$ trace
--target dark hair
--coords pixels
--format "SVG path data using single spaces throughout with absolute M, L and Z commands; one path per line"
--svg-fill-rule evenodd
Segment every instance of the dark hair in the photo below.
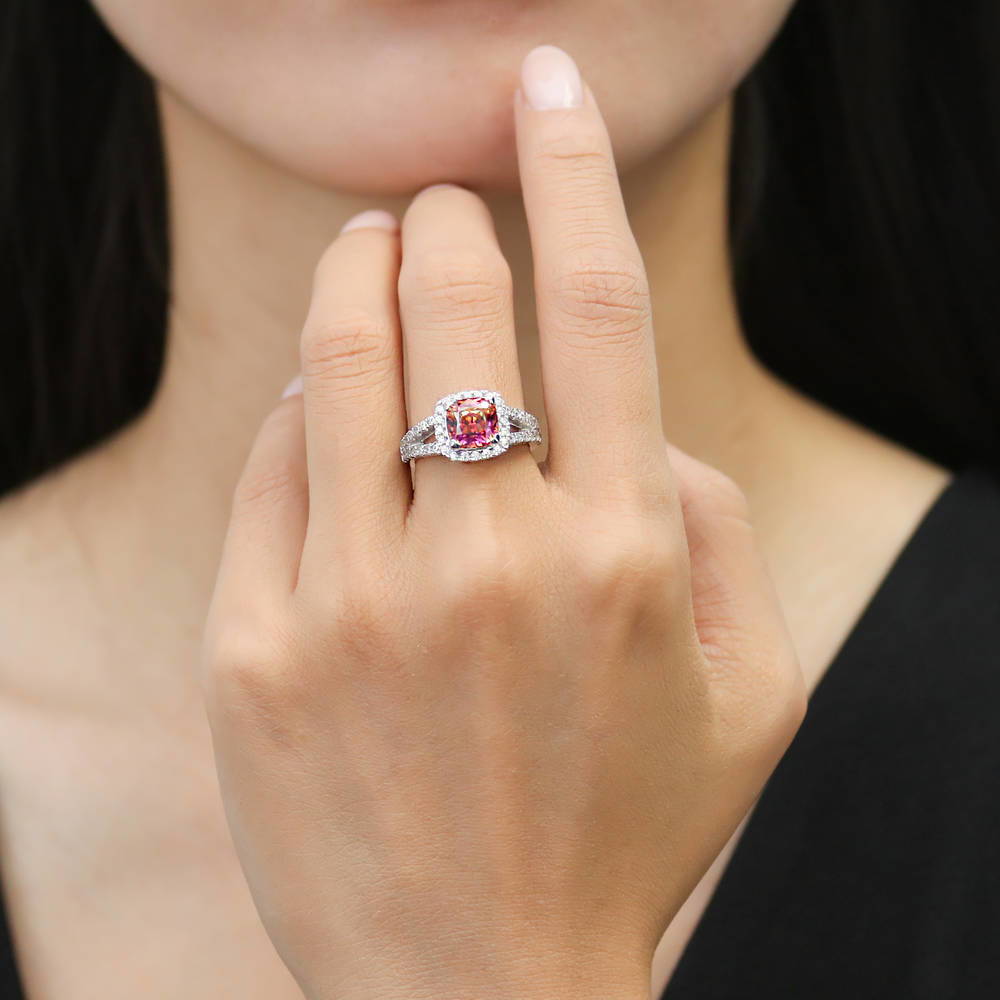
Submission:
M 951 5 L 925 0 L 800 0 L 779 37 L 737 95 L 732 184 L 732 236 L 739 303 L 751 343 L 761 359 L 786 380 L 851 417 L 953 468 L 974 462 L 1000 463 L 1000 226 L 1000 73 L 994 51 L 1000 40 L 1000 4 L 987 0 Z M 0 296 L 4 326 L 0 349 L 0 491 L 21 484 L 112 432 L 135 416 L 150 399 L 162 361 L 168 288 L 166 197 L 156 108 L 151 81 L 116 43 L 84 0 L 0 0 Z
M 108 33 L 87 0 L 0 0 L 0 371 L 0 492 L 25 482 L 99 440 L 133 418 L 149 402 L 163 358 L 167 296 L 166 196 L 156 106 L 151 81 Z

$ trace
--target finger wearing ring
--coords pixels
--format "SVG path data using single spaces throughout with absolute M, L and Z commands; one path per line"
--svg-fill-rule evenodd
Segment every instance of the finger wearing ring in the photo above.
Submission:
M 468 389 L 448 394 L 438 400 L 433 413 L 410 428 L 400 440 L 400 455 L 403 462 L 422 457 L 440 455 L 454 461 L 474 461 L 497 457 L 516 444 L 541 441 L 539 422 L 534 415 L 522 409 L 508 405 L 498 391 L 483 389 Z

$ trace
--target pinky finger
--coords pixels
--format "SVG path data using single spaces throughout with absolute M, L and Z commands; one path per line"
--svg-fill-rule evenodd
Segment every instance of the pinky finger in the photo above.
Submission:
M 692 603 L 696 628 L 705 654 L 719 672 L 737 669 L 743 682 L 753 673 L 751 689 L 756 696 L 769 698 L 769 704 L 786 706 L 794 729 L 801 719 L 805 693 L 803 678 L 784 620 L 781 605 L 751 523 L 751 513 L 745 496 L 733 480 L 669 443 L 667 449 L 677 485 L 690 556 Z
M 308 489 L 302 396 L 296 393 L 285 399 L 268 415 L 259 431 L 234 492 L 231 517 L 224 545 L 213 604 L 213 615 L 228 610 L 243 614 L 261 612 L 288 598 L 295 587 L 308 518 Z

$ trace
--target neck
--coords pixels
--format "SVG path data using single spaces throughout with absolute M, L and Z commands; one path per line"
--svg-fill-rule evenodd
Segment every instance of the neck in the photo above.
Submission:
M 256 425 L 296 369 L 297 334 L 306 310 L 313 264 L 340 226 L 353 212 L 376 205 L 402 214 L 411 195 L 372 198 L 312 187 L 229 139 L 163 91 L 161 95 L 170 185 L 173 278 L 166 370 L 152 408 L 136 429 L 135 442 L 154 434 L 160 459 L 189 470 L 185 478 L 225 500 Z M 622 179 L 630 214 L 652 281 L 663 378 L 664 421 L 675 443 L 711 461 L 732 466 L 731 437 L 751 410 L 746 394 L 764 384 L 760 371 L 744 347 L 729 283 L 725 219 L 728 107 L 722 107 L 687 135 Z M 481 192 L 495 217 L 500 242 L 514 274 L 517 316 L 526 397 L 539 406 L 538 344 L 527 225 L 518 192 Z
M 170 566 L 174 572 L 157 587 L 175 586 L 162 602 L 172 621 L 200 622 L 213 580 L 233 486 L 258 424 L 297 368 L 297 334 L 307 307 L 313 263 L 350 214 L 375 204 L 401 214 L 412 195 L 376 198 L 315 188 L 239 145 L 164 92 L 160 92 L 169 182 L 173 278 L 166 367 L 160 387 L 146 415 L 94 456 L 90 474 L 98 476 L 92 516 L 76 510 L 78 536 L 97 532 L 107 581 L 130 579 L 122 565 L 134 569 L 138 552 L 144 565 Z M 677 446 L 730 474 L 747 491 L 765 549 L 778 554 L 796 544 L 785 515 L 789 504 L 810 503 L 826 488 L 841 424 L 784 387 L 757 364 L 745 347 L 730 284 L 725 221 L 730 108 L 724 105 L 668 147 L 622 178 L 625 198 L 653 289 L 665 432 Z M 540 410 L 538 358 L 528 230 L 517 192 L 482 192 L 494 215 L 501 244 L 513 272 L 526 405 Z M 148 585 L 138 600 L 150 605 Z

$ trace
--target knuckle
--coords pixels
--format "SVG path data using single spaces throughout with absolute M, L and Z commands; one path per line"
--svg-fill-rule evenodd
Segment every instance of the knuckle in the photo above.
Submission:
M 803 675 L 796 661 L 793 668 L 785 673 L 783 684 L 776 690 L 772 705 L 772 720 L 770 728 L 781 750 L 790 743 L 804 720 L 808 707 L 808 693 Z
M 586 346 L 599 348 L 609 342 L 640 343 L 636 336 L 651 320 L 650 292 L 644 267 L 622 253 L 596 248 L 566 262 L 553 278 L 549 292 L 557 314 L 556 330 Z
M 610 181 L 617 183 L 616 171 L 606 138 L 598 129 L 580 129 L 578 123 L 567 123 L 566 127 L 553 129 L 539 141 L 535 153 L 538 164 L 543 170 L 563 176 L 568 175 L 578 180 L 588 177 L 603 185 Z
M 278 503 L 296 488 L 290 469 L 277 466 L 273 466 L 266 469 L 258 469 L 241 477 L 237 485 L 234 496 L 234 506 L 238 507 L 255 505 Z
M 290 497 L 298 495 L 305 487 L 302 471 L 295 462 L 290 459 L 281 458 L 263 467 L 247 468 L 239 478 L 233 493 L 233 509 L 237 510 L 243 507 L 276 507 Z
M 725 755 L 769 770 L 791 742 L 807 711 L 808 693 L 795 651 L 787 639 L 775 644 L 765 643 L 758 648 L 744 651 L 742 657 L 728 669 L 719 670 L 714 665 L 709 671 L 708 680 L 715 704 L 719 747 Z
M 630 527 L 618 522 L 603 530 L 595 529 L 587 533 L 588 543 L 577 555 L 577 578 L 588 604 L 604 608 L 626 605 L 668 604 L 686 579 L 687 569 L 683 540 L 654 521 L 637 520 Z
M 710 514 L 737 522 L 750 524 L 750 510 L 747 496 L 740 486 L 729 476 L 712 467 L 705 466 L 692 490 L 692 502 L 701 504 Z
M 797 654 L 786 631 L 781 630 L 778 634 L 770 637 L 770 641 L 762 643 L 759 658 L 760 664 L 756 670 L 752 670 L 750 682 L 759 699 L 756 703 L 766 731 L 781 737 L 787 735 L 789 739 L 804 715 L 807 698 L 807 691 Z
M 337 596 L 328 617 L 335 654 L 330 659 L 356 668 L 360 664 L 384 663 L 391 659 L 390 653 L 398 642 L 399 624 L 403 617 L 401 613 L 387 613 L 391 606 L 375 587 L 358 586 Z
M 369 560 L 367 564 L 352 560 L 341 564 L 337 580 L 328 582 L 327 586 L 304 588 L 299 597 L 302 630 L 316 636 L 316 646 L 325 653 L 326 670 L 347 668 L 351 664 L 370 663 L 381 658 L 392 645 L 394 635 L 405 632 L 404 623 L 407 603 L 401 593 L 394 589 L 376 567 L 382 567 L 382 560 Z
M 791 743 L 806 713 L 807 699 L 804 684 L 800 683 L 795 685 L 786 684 L 780 689 L 772 689 L 766 696 L 758 695 L 750 711 L 745 713 L 739 726 L 728 725 L 724 738 L 729 754 L 744 763 L 758 766 L 767 772 L 771 769 Z
M 438 573 L 437 602 L 444 614 L 453 622 L 457 620 L 470 624 L 484 624 L 497 619 L 517 605 L 529 588 L 530 564 L 521 551 L 513 542 L 505 539 L 499 531 L 485 531 L 478 534 L 475 542 L 464 547 L 460 557 L 449 561 Z
M 403 265 L 400 276 L 400 292 L 411 307 L 439 323 L 460 322 L 464 324 L 478 320 L 484 326 L 495 327 L 502 319 L 510 305 L 512 294 L 512 280 L 509 266 L 501 253 L 467 248 L 430 251 L 422 255 L 415 263 Z
M 206 642 L 204 679 L 206 702 L 212 714 L 254 718 L 275 717 L 284 712 L 291 699 L 294 686 L 284 653 L 274 631 L 263 628 L 260 622 L 233 622 L 217 628 Z
M 367 385 L 373 376 L 388 373 L 394 366 L 394 335 L 387 321 L 362 308 L 345 308 L 335 315 L 308 323 L 302 335 L 300 355 L 303 375 L 314 382 L 326 383 Z

